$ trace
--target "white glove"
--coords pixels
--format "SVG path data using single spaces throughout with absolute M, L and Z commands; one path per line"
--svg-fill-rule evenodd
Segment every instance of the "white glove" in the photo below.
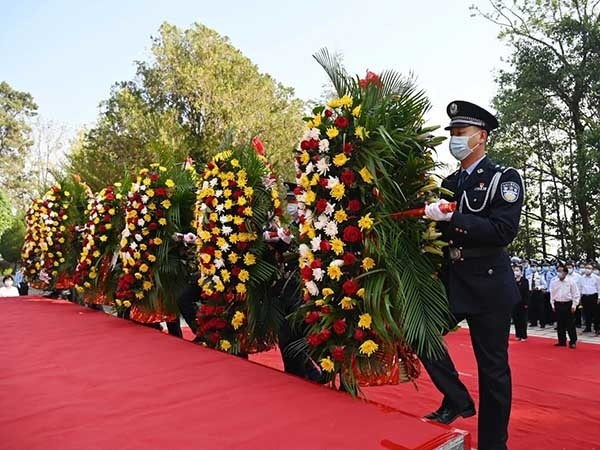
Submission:
M 197 240 L 197 236 L 193 233 L 189 232 L 183 236 L 183 240 L 185 244 L 195 244 Z
M 429 204 L 425 206 L 425 217 L 431 220 L 438 221 L 450 221 L 452 217 L 453 213 L 445 213 L 440 210 L 440 205 L 449 203 L 443 199 L 433 203 Z

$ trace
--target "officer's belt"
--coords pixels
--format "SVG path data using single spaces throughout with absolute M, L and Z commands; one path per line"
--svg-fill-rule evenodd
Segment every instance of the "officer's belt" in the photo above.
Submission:
M 452 261 L 461 261 L 467 259 L 496 256 L 497 256 L 507 251 L 505 247 L 492 247 L 470 248 L 452 247 L 448 247 L 448 258 Z

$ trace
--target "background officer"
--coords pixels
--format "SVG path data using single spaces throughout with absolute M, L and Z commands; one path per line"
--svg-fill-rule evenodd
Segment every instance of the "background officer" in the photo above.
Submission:
M 461 168 L 443 180 L 442 186 L 455 193 L 448 200 L 459 202 L 455 213 L 442 213 L 440 206 L 444 199 L 426 206 L 426 218 L 438 221 L 445 238 L 450 244 L 447 251 L 448 257 L 442 271 L 442 278 L 447 291 L 450 308 L 457 322 L 466 318 L 469 326 L 472 343 L 478 365 L 479 385 L 478 449 L 483 450 L 505 450 L 512 397 L 510 366 L 508 362 L 508 341 L 512 307 L 519 301 L 520 297 L 506 249 L 517 234 L 524 194 L 523 183 L 518 171 L 494 164 L 486 155 L 486 144 L 490 132 L 499 126 L 497 119 L 485 109 L 466 101 L 454 101 L 448 105 L 447 112 L 450 118 L 450 152 L 461 163 Z M 434 360 L 422 358 L 423 363 L 437 388 L 445 395 L 440 409 L 425 417 L 444 423 L 450 423 L 459 416 L 468 417 L 475 414 L 472 398 L 459 378 L 448 352 Z

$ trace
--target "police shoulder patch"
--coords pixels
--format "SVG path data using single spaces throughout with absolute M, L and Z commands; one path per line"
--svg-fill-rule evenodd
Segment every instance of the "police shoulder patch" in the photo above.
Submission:
M 518 200 L 520 192 L 520 187 L 517 182 L 510 181 L 508 182 L 503 182 L 500 187 L 501 195 L 504 200 L 510 203 L 514 203 Z

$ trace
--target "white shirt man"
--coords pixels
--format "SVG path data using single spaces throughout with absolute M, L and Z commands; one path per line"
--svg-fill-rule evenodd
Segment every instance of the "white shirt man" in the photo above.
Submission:
M 577 338 L 574 320 L 574 313 L 579 303 L 580 297 L 580 293 L 576 280 L 571 276 L 567 276 L 567 272 L 565 268 L 560 266 L 557 272 L 557 278 L 553 279 L 550 285 L 550 299 L 553 311 L 556 311 L 557 319 L 557 326 L 558 342 L 555 346 L 562 347 L 566 346 L 566 334 L 569 333 L 569 348 L 575 349 Z
M 600 294 L 600 276 L 593 274 L 591 267 L 587 267 L 582 270 L 583 275 L 579 279 L 579 286 L 581 290 L 581 295 L 589 295 Z
M 579 279 L 579 285 L 581 292 L 581 301 L 585 315 L 585 327 L 584 332 L 592 332 L 592 323 L 594 326 L 595 332 L 600 335 L 600 310 L 598 306 L 599 302 L 600 284 L 600 277 L 593 273 L 593 268 L 592 264 L 587 264 L 582 270 L 582 275 Z

